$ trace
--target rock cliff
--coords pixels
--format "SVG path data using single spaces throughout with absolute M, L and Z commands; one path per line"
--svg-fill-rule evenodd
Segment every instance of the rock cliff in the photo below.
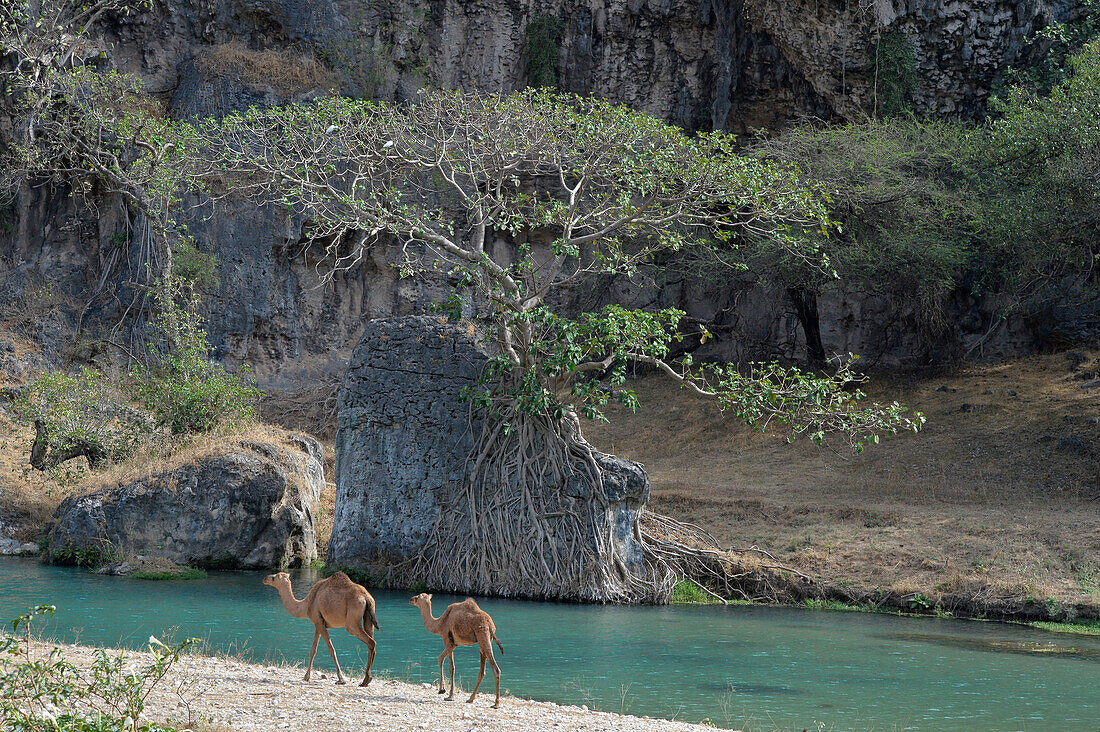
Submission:
M 326 86 L 392 99 L 409 99 L 422 84 L 508 90 L 526 85 L 528 28 L 537 17 L 557 16 L 563 25 L 554 71 L 562 88 L 617 99 L 689 128 L 776 129 L 796 118 L 857 119 L 879 102 L 879 45 L 884 34 L 897 33 L 915 61 L 916 78 L 907 100 L 916 111 L 974 117 L 1008 66 L 1027 62 L 1029 35 L 1047 23 L 1072 17 L 1077 4 L 1063 0 L 698 0 L 590 0 L 581 4 L 549 0 L 383 0 L 168 0 L 149 12 L 109 19 L 101 30 L 111 64 L 142 77 L 175 116 L 189 117 L 305 97 Z M 218 255 L 220 285 L 206 297 L 209 327 L 219 357 L 231 365 L 248 360 L 268 387 L 341 370 L 367 319 L 423 312 L 439 284 L 397 279 L 390 249 L 381 245 L 354 268 L 322 286 L 313 250 L 297 222 L 277 212 L 229 200 L 212 210 L 192 200 L 186 220 L 199 248 Z M 114 324 L 128 305 L 127 270 L 142 266 L 125 247 L 125 210 L 116 201 L 75 198 L 61 186 L 23 190 L 10 208 L 0 211 L 0 292 L 10 301 L 49 292 L 54 301 L 49 328 L 41 333 L 47 355 L 93 357 L 108 347 L 105 327 Z M 840 292 L 820 303 L 826 352 L 870 352 L 881 366 L 938 362 L 969 351 L 984 337 L 987 356 L 1032 349 L 1037 332 L 1021 322 L 988 338 L 990 303 L 963 303 L 933 338 L 890 303 L 867 293 Z M 804 355 L 797 320 L 784 296 L 733 280 L 717 283 L 675 277 L 640 285 L 612 283 L 619 300 L 673 304 L 718 327 L 705 355 L 723 358 Z M 577 307 L 609 298 L 605 288 L 576 293 Z

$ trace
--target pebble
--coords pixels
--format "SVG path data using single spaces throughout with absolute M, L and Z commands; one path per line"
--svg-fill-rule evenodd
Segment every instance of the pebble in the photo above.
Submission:
M 500 709 L 491 709 L 494 695 L 481 692 L 473 706 L 442 702 L 432 683 L 409 683 L 388 679 L 376 679 L 366 690 L 355 686 L 337 687 L 330 681 L 301 682 L 303 670 L 296 666 L 265 666 L 199 656 L 187 656 L 172 670 L 165 682 L 157 687 L 148 701 L 149 720 L 182 726 L 188 715 L 178 708 L 181 699 L 172 692 L 172 679 L 195 681 L 202 692 L 186 710 L 204 722 L 203 728 L 229 727 L 235 732 L 287 729 L 305 732 L 358 732 L 366 727 L 387 732 L 414 729 L 429 729 L 443 732 L 496 731 L 532 732 L 549 729 L 625 732 L 702 732 L 713 728 L 686 723 L 591 711 L 586 704 L 576 707 L 502 696 Z M 91 663 L 95 649 L 81 646 L 63 646 L 67 660 L 86 669 Z M 141 663 L 151 659 L 148 653 L 127 652 L 128 659 Z M 504 665 L 502 685 L 507 683 L 508 671 Z

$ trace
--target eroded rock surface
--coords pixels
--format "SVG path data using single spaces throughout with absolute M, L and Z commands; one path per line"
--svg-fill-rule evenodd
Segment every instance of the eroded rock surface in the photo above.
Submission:
M 60 561 L 92 556 L 145 555 L 164 558 L 183 565 L 210 568 L 264 569 L 304 564 L 316 558 L 315 520 L 324 483 L 321 445 L 311 438 L 290 434 L 285 442 L 242 442 L 228 454 L 206 457 L 116 488 L 65 500 L 55 514 L 56 523 L 49 533 L 49 554 Z
M 408 561 L 443 549 L 435 545 L 433 527 L 440 518 L 461 534 L 466 521 L 466 504 L 456 498 L 469 469 L 468 460 L 483 423 L 460 396 L 464 387 L 475 387 L 491 351 L 469 322 L 451 323 L 437 317 L 413 316 L 370 321 L 351 359 L 341 395 L 336 444 L 336 510 L 328 557 L 329 565 L 363 567 L 377 577 L 398 584 L 415 580 L 453 591 L 482 592 L 508 596 L 536 596 L 607 601 L 596 588 L 579 585 L 576 577 L 553 576 L 526 583 L 501 581 L 509 572 L 505 562 L 498 577 L 476 577 L 467 584 L 449 578 L 416 575 Z M 642 571 L 643 556 L 632 532 L 639 512 L 649 497 L 649 479 L 641 465 L 614 456 L 595 453 L 602 472 L 607 505 L 593 498 L 592 486 L 577 477 L 560 486 L 538 486 L 547 495 L 534 497 L 546 503 L 538 509 L 558 513 L 565 522 L 569 512 L 611 532 L 619 555 L 630 568 Z M 477 552 L 486 548 L 471 544 L 462 551 Z

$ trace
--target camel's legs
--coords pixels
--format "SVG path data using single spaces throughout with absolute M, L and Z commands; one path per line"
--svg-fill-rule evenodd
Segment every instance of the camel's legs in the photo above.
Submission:
M 312 667 L 321 631 L 320 626 L 315 626 L 315 633 L 313 638 L 309 655 L 309 659 L 306 672 L 304 677 L 304 681 L 310 681 Z
M 334 648 L 326 628 L 321 628 L 320 632 L 324 639 L 327 647 L 332 657 L 335 664 L 338 678 L 336 684 L 341 685 L 346 683 Z
M 448 696 L 444 699 L 451 702 L 454 698 L 455 678 L 455 664 L 453 654 L 455 646 L 451 646 L 449 649 L 448 654 L 450 673 L 450 690 Z
M 444 662 L 450 652 L 445 648 L 444 652 L 439 655 L 439 686 L 438 693 L 442 694 L 446 692 L 445 685 L 444 666 Z
M 486 658 L 483 653 L 480 658 L 480 667 L 477 681 L 470 697 L 467 701 L 469 703 L 473 703 L 478 692 L 478 689 L 485 673 Z
M 491 637 L 487 629 L 477 631 L 477 637 L 478 643 L 481 653 L 481 672 L 479 675 L 478 686 L 484 673 L 485 660 L 488 661 L 494 673 L 496 685 L 496 698 L 493 708 L 499 708 L 500 700 L 500 670 L 493 654 Z M 475 689 L 469 701 L 472 703 L 477 692 L 477 688 L 475 685 Z
M 369 655 L 368 658 L 368 664 L 363 681 L 360 686 L 367 686 L 371 680 L 371 669 L 375 658 L 376 648 L 376 642 L 373 637 L 373 629 L 365 626 L 361 628 L 353 624 L 346 626 L 349 633 L 363 642 L 368 646 Z M 358 622 L 362 622 L 361 614 Z

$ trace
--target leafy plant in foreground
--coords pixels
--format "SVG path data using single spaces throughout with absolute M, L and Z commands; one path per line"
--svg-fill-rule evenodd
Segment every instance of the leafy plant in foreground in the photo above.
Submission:
M 171 729 L 142 719 L 148 698 L 195 639 L 169 645 L 152 636 L 148 640 L 152 660 L 146 665 L 138 667 L 124 651 L 112 656 L 103 650 L 96 650 L 90 669 L 81 669 L 67 660 L 63 649 L 54 647 L 42 655 L 36 652 L 31 627 L 37 619 L 53 616 L 55 607 L 42 604 L 13 620 L 11 633 L 0 633 L 0 717 L 5 729 L 20 732 L 170 732 Z

